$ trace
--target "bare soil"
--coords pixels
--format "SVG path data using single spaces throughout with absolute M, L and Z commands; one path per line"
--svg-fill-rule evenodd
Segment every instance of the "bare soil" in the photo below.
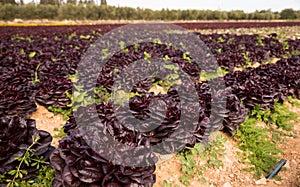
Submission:
M 54 115 L 53 113 L 48 111 L 47 108 L 37 104 L 37 111 L 31 114 L 30 118 L 36 120 L 36 125 L 37 129 L 42 130 L 44 130 L 50 133 L 52 136 L 56 134 L 57 133 L 54 129 L 56 128 L 60 130 L 65 123 L 65 122 L 63 119 L 62 115 L 58 114 L 59 115 Z M 58 146 L 58 139 L 56 138 L 54 138 L 52 142 L 52 145 L 56 147 Z
M 272 187 L 276 187 L 280 186 L 285 187 L 300 187 L 300 125 L 295 126 L 295 131 L 299 138 L 294 138 L 288 137 L 285 142 L 278 145 L 285 151 L 280 157 L 287 160 L 286 171 L 281 170 L 278 174 L 282 179 L 281 181 L 271 180 L 264 180 L 263 178 L 260 180 L 256 180 L 253 178 L 253 174 L 242 170 L 250 165 L 243 164 L 239 158 L 240 157 L 236 154 L 241 151 L 237 147 L 237 143 L 230 137 L 227 134 L 221 133 L 223 137 L 227 137 L 227 141 L 224 145 L 226 150 L 226 155 L 222 159 L 224 166 L 216 169 L 209 169 L 205 171 L 203 176 L 207 181 L 205 184 L 198 179 L 193 179 L 190 186 L 195 187 L 247 187 L 265 186 Z M 170 183 L 177 184 L 180 186 L 186 186 L 179 182 L 179 178 L 182 176 L 181 169 L 181 164 L 179 159 L 177 156 L 173 156 L 173 158 L 162 163 L 158 164 L 156 173 L 157 175 L 157 181 L 154 187 L 163 187 L 163 179 Z

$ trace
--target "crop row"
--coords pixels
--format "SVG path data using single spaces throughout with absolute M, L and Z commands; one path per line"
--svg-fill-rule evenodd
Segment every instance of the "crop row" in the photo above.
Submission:
M 47 107 L 60 108 L 64 110 L 70 110 L 70 103 L 74 104 L 74 98 L 70 97 L 72 86 L 71 75 L 75 75 L 77 66 L 83 54 L 99 37 L 103 31 L 88 31 L 74 32 L 74 28 L 66 29 L 63 33 L 60 27 L 40 28 L 49 31 L 53 30 L 52 34 L 41 33 L 34 36 L 8 35 L 2 36 L 0 53 L 0 92 L 1 140 L 0 148 L 1 152 L 0 163 L 1 173 L 8 172 L 15 166 L 14 158 L 26 154 L 19 147 L 32 145 L 35 133 L 39 135 L 39 144 L 41 148 L 37 147 L 36 156 L 44 156 L 45 160 L 49 159 L 50 152 L 54 151 L 50 157 L 51 165 L 55 170 L 54 186 L 138 186 L 151 186 L 155 181 L 155 163 L 157 159 L 154 153 L 143 155 L 144 158 L 133 158 L 132 162 L 138 163 L 147 160 L 153 165 L 145 167 L 131 167 L 112 164 L 109 160 L 93 151 L 86 143 L 79 132 L 75 118 L 85 120 L 99 118 L 102 123 L 94 124 L 95 129 L 104 129 L 104 134 L 109 134 L 116 140 L 126 145 L 155 145 L 165 140 L 179 128 L 181 113 L 185 110 L 189 111 L 188 118 L 192 120 L 195 113 L 200 114 L 197 123 L 190 122 L 196 126 L 187 145 L 192 146 L 196 143 L 206 141 L 211 130 L 223 130 L 233 133 L 244 120 L 249 110 L 260 103 L 262 109 L 273 108 L 275 102 L 283 102 L 289 95 L 300 99 L 300 69 L 299 40 L 288 40 L 281 42 L 276 38 L 276 34 L 272 34 L 268 37 L 256 35 L 228 35 L 212 34 L 199 36 L 208 46 L 215 55 L 220 66 L 229 71 L 224 77 L 214 77 L 209 80 L 199 80 L 202 71 L 185 51 L 181 51 L 165 44 L 161 44 L 156 41 L 141 44 L 137 46 L 128 46 L 126 50 L 121 50 L 113 55 L 99 73 L 97 85 L 102 90 L 96 93 L 101 98 L 105 94 L 112 94 L 113 76 L 116 69 L 120 72 L 128 65 L 138 60 L 154 57 L 164 58 L 177 65 L 190 76 L 194 83 L 197 93 L 199 105 L 181 106 L 178 93 L 171 84 L 166 94 L 155 94 L 149 91 L 154 84 L 164 87 L 166 83 L 159 79 L 153 80 L 145 79 L 131 90 L 135 95 L 128 97 L 128 102 L 134 118 L 141 119 L 147 119 L 151 115 L 162 124 L 149 132 L 138 132 L 121 125 L 128 123 L 126 113 L 122 113 L 123 105 L 108 99 L 97 103 L 90 103 L 70 115 L 64 129 L 68 135 L 61 140 L 57 149 L 53 150 L 49 143 L 51 137 L 47 132 L 35 130 L 34 121 L 26 119 L 36 108 L 36 102 Z M 172 153 L 178 140 L 174 139 L 163 145 L 161 149 L 154 151 L 163 154 Z M 216 89 L 223 84 L 227 87 L 216 91 L 212 89 L 210 80 L 217 82 Z M 156 110 L 151 112 L 149 105 L 151 101 L 156 101 Z M 188 129 L 182 128 L 179 139 L 186 139 L 185 134 Z M 167 108 L 167 113 L 158 101 L 158 98 L 163 100 Z M 93 86 L 90 80 L 85 80 L 81 77 L 88 88 Z M 271 58 L 279 58 L 275 63 L 265 63 Z M 260 66 L 256 68 L 251 67 L 256 61 Z M 91 112 L 95 107 L 97 111 L 97 117 Z M 243 67 L 241 71 L 234 71 L 236 67 Z M 115 113 L 119 110 L 121 115 L 117 118 Z M 144 69 L 136 69 L 138 73 Z M 119 150 L 125 154 L 126 150 Z M 108 152 L 112 150 L 99 150 Z M 128 160 L 132 155 L 127 155 Z M 221 107 L 225 102 L 225 108 Z

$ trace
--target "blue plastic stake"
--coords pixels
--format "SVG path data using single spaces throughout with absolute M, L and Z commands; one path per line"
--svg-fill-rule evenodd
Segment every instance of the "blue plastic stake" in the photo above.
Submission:
M 282 159 L 276 164 L 275 168 L 274 166 L 272 170 L 266 177 L 266 179 L 270 179 L 274 177 L 281 169 L 285 164 L 286 164 L 287 160 Z

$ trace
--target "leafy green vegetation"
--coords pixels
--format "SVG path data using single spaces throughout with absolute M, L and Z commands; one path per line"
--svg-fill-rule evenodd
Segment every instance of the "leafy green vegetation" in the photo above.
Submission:
M 38 77 L 38 70 L 40 66 L 40 64 L 38 64 L 35 70 L 35 76 L 33 80 L 32 81 L 33 84 L 39 83 L 40 81 Z
M 94 91 L 95 97 L 97 103 L 102 102 L 107 102 L 111 99 L 111 95 L 105 87 L 101 86 L 99 87 L 95 87 Z M 118 70 L 116 69 L 114 69 L 114 71 L 116 74 Z
M 35 40 L 31 39 L 31 37 L 29 36 L 25 37 L 21 36 L 18 34 L 14 35 L 11 37 L 11 40 L 17 40 L 15 41 L 19 42 L 23 40 L 24 41 L 29 41 L 27 42 L 31 43 Z M 25 52 L 24 54 L 26 54 Z
M 278 159 L 278 154 L 283 151 L 275 146 L 277 145 L 269 139 L 270 135 L 268 130 L 260 126 L 257 126 L 257 122 L 258 120 L 252 117 L 247 117 L 245 121 L 240 125 L 236 135 L 238 139 L 239 144 L 239 148 L 244 151 L 240 155 L 245 163 L 249 163 L 254 165 L 244 170 L 247 171 L 254 171 L 254 178 L 258 179 L 263 175 L 270 171 L 275 164 Z
M 171 183 L 167 182 L 169 181 L 163 180 L 162 184 L 163 186 L 164 187 L 180 187 L 177 183 L 175 186 Z
M 216 50 L 217 53 L 222 53 L 222 48 L 219 48 L 217 49 Z
M 74 94 L 70 94 L 69 92 L 66 92 L 66 96 L 71 100 L 71 103 L 66 106 L 70 107 L 65 109 L 61 108 L 57 108 L 52 106 L 47 107 L 49 108 L 47 109 L 55 114 L 53 115 L 62 114 L 64 120 L 68 120 L 73 110 L 77 110 L 80 106 L 86 106 L 90 104 L 102 102 L 106 102 L 110 100 L 110 95 L 106 88 L 102 87 L 104 86 L 94 88 L 94 97 L 88 96 L 87 92 L 83 92 L 82 87 L 76 85 L 75 83 L 77 82 L 78 78 L 78 74 L 72 74 L 74 75 L 69 75 L 69 79 L 74 83 L 74 87 L 75 89 Z
M 75 90 L 72 91 L 75 93 L 71 94 L 68 92 L 66 92 L 66 96 L 71 100 L 71 103 L 66 106 L 72 108 L 73 111 L 76 111 L 79 107 L 84 106 L 88 106 L 90 104 L 97 103 L 97 98 L 96 100 L 94 95 L 94 97 L 89 96 L 87 92 L 85 91 L 83 91 L 83 87 L 75 84 L 73 84 Z M 102 100 L 101 98 L 100 100 Z
M 119 104 L 123 106 L 125 105 L 123 104 L 131 98 L 135 96 L 142 96 L 138 93 L 130 92 L 128 93 L 122 90 L 116 90 L 118 91 L 114 92 L 112 98 L 114 99 L 114 103 L 117 104 Z
M 293 50 L 291 53 L 291 55 L 297 56 L 295 55 L 300 55 L 300 51 L 298 50 Z
M 63 128 L 59 128 L 58 130 L 58 128 L 54 128 L 54 131 L 57 133 L 53 135 L 53 138 L 62 138 L 68 134 L 65 133 Z
M 76 74 L 70 74 L 68 77 L 69 81 L 70 79 L 72 83 L 74 83 L 78 81 L 78 73 L 74 73 Z
M 203 172 L 208 168 L 217 168 L 224 165 L 223 164 L 221 158 L 224 157 L 225 153 L 225 149 L 224 144 L 227 140 L 226 138 L 222 137 L 222 136 L 219 131 L 218 133 L 217 131 L 215 139 L 211 140 L 207 146 L 205 148 L 205 145 L 201 143 L 197 143 L 193 148 L 187 148 L 187 150 L 178 154 L 179 157 L 182 164 L 182 166 L 181 170 L 183 174 L 183 176 L 179 179 L 181 183 L 185 184 L 186 185 L 190 185 L 190 180 L 196 178 L 203 182 L 205 184 L 206 180 L 203 176 Z M 200 161 L 204 161 L 204 163 L 200 163 Z
M 182 58 L 188 62 L 189 63 L 193 62 L 192 61 L 190 57 L 189 56 L 190 53 L 189 52 L 185 52 L 185 54 L 184 52 Z
M 151 58 L 151 54 L 150 54 L 145 51 L 144 52 L 144 59 L 146 60 Z
M 14 158 L 20 163 L 16 166 L 16 168 L 4 173 L 0 175 L 0 183 L 6 183 L 8 187 L 27 187 L 31 186 L 38 187 L 45 187 L 52 186 L 52 181 L 54 177 L 54 171 L 49 165 L 49 163 L 45 162 L 42 157 L 35 156 L 33 146 L 37 144 L 39 139 L 39 138 L 38 134 L 37 136 L 33 136 L 32 141 L 33 139 L 33 143 L 26 148 L 19 148 L 25 150 L 25 152 L 23 156 Z M 24 169 L 23 170 L 24 166 L 28 167 L 32 167 L 38 170 L 37 171 L 30 179 L 23 180 L 24 176 L 28 175 L 28 170 Z
M 244 151 L 240 155 L 245 163 L 249 163 L 254 165 L 244 170 L 254 172 L 254 178 L 258 179 L 259 178 L 269 172 L 279 159 L 279 153 L 282 153 L 282 149 L 281 149 L 276 146 L 276 142 L 281 141 L 283 136 L 289 136 L 293 137 L 293 135 L 285 133 L 279 130 L 276 130 L 272 128 L 271 124 L 275 125 L 279 128 L 285 130 L 291 130 L 298 118 L 297 114 L 291 111 L 285 106 L 282 104 L 275 103 L 274 110 L 267 109 L 262 111 L 260 105 L 255 106 L 252 112 L 240 126 L 236 134 L 237 139 L 239 144 L 239 148 Z M 259 123 L 264 123 L 265 125 L 259 125 Z
M 81 86 L 76 85 L 77 79 L 78 81 L 78 74 L 74 74 L 69 76 L 69 79 L 74 83 L 74 87 L 73 94 L 66 92 L 66 96 L 71 100 L 71 103 L 66 106 L 70 108 L 65 108 L 67 109 L 51 107 L 53 106 L 51 106 L 47 109 L 55 114 L 53 115 L 62 114 L 64 120 L 68 120 L 69 116 L 71 115 L 72 111 L 76 111 L 79 107 L 83 106 L 87 106 L 90 104 L 103 102 L 107 102 L 112 99 L 114 99 L 114 103 L 117 104 L 124 104 L 125 100 L 129 100 L 131 98 L 135 96 L 140 96 L 140 94 L 131 92 L 130 93 L 126 93 L 123 91 L 118 90 L 111 95 L 108 91 L 104 86 L 96 87 L 94 89 L 94 95 L 90 96 L 85 92 Z M 115 75 L 118 71 L 118 69 L 114 69 L 114 70 Z
M 292 98 L 290 95 L 288 98 L 288 102 L 292 105 L 296 107 L 300 108 L 300 101 Z
M 31 52 L 29 53 L 29 57 L 32 58 L 37 54 L 34 50 L 33 52 Z
M 72 40 L 72 38 L 77 36 L 76 32 L 73 33 L 67 36 L 68 40 Z
M 261 110 L 260 107 L 260 105 L 255 106 L 253 110 L 252 111 L 251 115 L 254 117 L 259 121 L 263 122 L 267 124 L 273 124 L 277 126 L 279 128 L 281 128 L 285 130 L 292 130 L 293 126 L 298 122 L 298 115 L 294 112 L 291 111 L 285 106 L 283 104 L 275 103 L 274 106 L 274 110 L 271 111 L 270 109 L 265 110 Z
M 247 51 L 246 53 L 242 53 L 243 56 L 245 60 L 245 67 L 242 68 L 245 69 L 247 67 L 252 65 L 251 60 L 249 56 L 249 52 Z
M 275 108 L 270 117 L 271 118 L 271 122 L 280 128 L 284 129 L 285 130 L 292 130 L 294 125 L 298 122 L 298 115 L 294 112 L 290 111 L 287 107 L 281 104 L 275 103 Z
M 152 84 L 154 87 L 157 86 L 161 86 L 166 94 L 170 87 L 177 84 L 178 85 L 182 84 L 179 78 L 179 67 L 174 65 L 175 64 L 164 64 L 164 68 L 165 68 L 169 70 L 174 71 L 165 76 L 163 80 L 160 80 L 156 81 L 155 78 L 152 78 Z M 170 57 L 166 56 L 164 58 L 165 61 L 168 61 Z
M 138 43 L 135 43 L 134 46 L 134 50 L 137 51 L 138 51 L 138 50 L 140 46 Z
M 21 55 L 25 55 L 27 53 L 23 50 L 25 49 L 21 49 L 20 52 Z
M 119 46 L 122 51 L 122 52 L 126 53 L 130 50 L 127 49 L 124 41 L 120 41 L 119 44 Z
M 42 166 L 34 176 L 35 176 L 34 179 L 32 179 L 21 181 L 20 182 L 19 186 L 22 187 L 47 187 L 52 186 L 52 182 L 54 178 L 54 170 L 52 167 L 48 166 Z
M 221 36 L 217 38 L 217 42 L 220 43 L 226 42 L 225 41 Z
M 169 61 L 170 59 L 171 58 L 167 55 L 165 55 L 163 59 L 165 62 Z
M 200 77 L 199 81 L 202 82 L 200 81 L 205 81 L 215 78 L 222 77 L 222 76 L 227 74 L 228 73 L 230 72 L 224 69 L 225 68 L 218 67 L 216 71 L 211 73 L 206 73 L 206 72 L 202 70 L 200 73 Z
M 61 114 L 62 114 L 64 120 L 68 120 L 68 119 L 71 114 L 72 110 L 68 109 L 57 108 L 52 106 L 50 106 L 49 105 L 48 110 L 54 113 L 54 115 Z
M 162 42 L 159 38 L 155 38 L 153 41 L 155 47 L 156 44 L 161 45 L 162 43 Z
M 260 34 L 259 34 L 257 38 L 256 46 L 264 46 L 263 40 L 264 36 Z
M 86 35 L 80 35 L 80 39 L 87 39 L 88 40 L 93 38 L 93 36 L 89 35 L 84 36 Z
M 108 49 L 104 48 L 106 49 L 102 49 L 102 60 L 107 59 L 107 58 L 109 55 Z
M 233 36 L 232 38 L 230 38 L 227 42 L 227 44 L 232 44 L 235 39 Z

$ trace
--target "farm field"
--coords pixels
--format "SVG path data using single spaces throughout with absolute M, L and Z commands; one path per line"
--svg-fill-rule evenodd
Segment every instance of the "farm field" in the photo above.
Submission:
M 0 27 L 0 186 L 103 186 L 107 187 L 128 186 L 162 187 L 193 186 L 287 186 L 296 187 L 300 186 L 300 41 L 300 22 L 233 22 L 211 23 L 176 23 L 204 42 L 217 61 L 216 72 L 207 72 L 199 67 L 191 54 L 198 51 L 182 51 L 168 43 L 164 43 L 164 38 L 155 38 L 151 41 L 126 46 L 122 40 L 118 40 L 116 51 L 101 69 L 95 67 L 88 73 L 80 76 L 77 69 L 81 60 L 90 47 L 101 37 L 124 24 L 110 24 L 82 26 L 62 26 Z M 170 154 L 177 143 L 170 143 L 170 147 L 164 145 L 158 154 L 153 152 L 138 158 L 127 156 L 131 162 L 141 162 L 145 158 L 156 164 L 140 167 L 133 167 L 114 164 L 103 156 L 92 150 L 82 137 L 77 122 L 79 116 L 83 123 L 98 117 L 102 123 L 96 124 L 97 128 L 104 127 L 104 131 L 123 144 L 137 146 L 152 146 L 163 142 L 180 128 L 180 117 L 184 110 L 190 111 L 187 115 L 191 120 L 197 112 L 197 121 L 185 148 L 175 154 Z M 138 60 L 150 61 L 151 58 L 159 58 L 172 63 L 165 67 L 174 72 L 168 79 L 144 78 L 119 100 L 112 100 L 114 77 L 122 73 L 129 77 L 126 67 Z M 152 116 L 149 104 L 153 101 L 158 106 L 152 115 L 162 123 L 156 128 L 148 132 L 136 132 L 121 123 L 114 112 L 123 109 L 123 104 L 128 103 L 133 117 L 142 121 Z M 179 68 L 189 76 L 196 90 L 195 96 L 199 105 L 179 105 L 183 99 L 175 88 Z M 281 158 L 287 160 L 285 166 L 273 179 L 265 180 L 266 176 Z M 96 85 L 92 83 L 88 74 L 94 71 L 99 74 Z M 165 104 L 167 112 L 159 105 L 158 98 Z M 102 56 L 108 57 L 110 51 L 103 49 Z M 93 108 L 97 110 L 97 117 L 92 114 Z M 140 66 L 137 72 L 145 71 Z M 216 87 L 212 87 L 212 80 Z M 90 93 L 94 99 L 89 98 Z

